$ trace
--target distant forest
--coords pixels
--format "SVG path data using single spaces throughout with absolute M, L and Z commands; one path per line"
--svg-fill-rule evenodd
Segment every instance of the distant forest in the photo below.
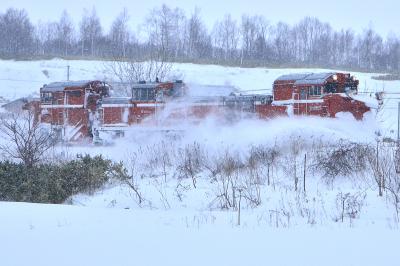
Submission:
M 181 9 L 163 5 L 149 11 L 145 19 L 140 26 L 140 32 L 135 32 L 129 21 L 129 15 L 126 8 L 115 18 L 108 32 L 105 31 L 95 9 L 85 10 L 79 23 L 74 24 L 66 10 L 63 12 L 59 20 L 35 25 L 30 21 L 28 13 L 24 10 L 11 8 L 0 15 L 0 58 L 27 59 L 61 57 L 68 58 L 122 60 L 126 59 L 139 61 L 151 58 L 164 61 L 179 62 L 208 63 L 252 67 L 260 66 L 279 67 L 309 67 L 342 68 L 357 70 L 400 73 L 400 39 L 395 35 L 384 38 L 370 28 L 366 28 L 362 33 L 356 33 L 351 29 L 334 30 L 329 24 L 312 17 L 306 17 L 293 26 L 283 22 L 270 24 L 267 17 L 243 15 L 240 21 L 234 19 L 229 14 L 222 16 L 220 20 L 216 21 L 212 30 L 206 27 L 199 10 L 195 9 L 191 14 L 187 14 Z

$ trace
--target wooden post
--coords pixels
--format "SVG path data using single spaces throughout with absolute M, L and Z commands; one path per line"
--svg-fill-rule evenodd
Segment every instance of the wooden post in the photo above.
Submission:
M 240 220 L 241 216 L 240 218 L 241 214 L 241 201 L 242 193 L 242 189 L 238 189 L 239 193 L 239 197 L 238 210 L 238 226 L 240 226 L 240 222 L 241 222 Z
M 397 126 L 397 137 L 396 146 L 395 159 L 395 163 L 396 173 L 400 173 L 399 162 L 400 143 L 400 102 L 398 102 L 398 109 Z
M 306 167 L 307 155 L 305 152 L 304 159 L 304 167 L 303 171 L 304 169 L 303 174 L 303 189 L 305 193 L 306 191 Z
M 376 172 L 378 180 L 379 192 L 379 196 L 383 196 L 382 183 L 382 178 L 381 174 L 379 170 L 379 139 L 377 139 L 376 154 Z

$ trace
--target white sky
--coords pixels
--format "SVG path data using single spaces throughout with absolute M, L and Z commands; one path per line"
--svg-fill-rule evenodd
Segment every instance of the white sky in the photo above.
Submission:
M 198 6 L 201 10 L 201 14 L 207 26 L 211 28 L 215 21 L 222 18 L 224 14 L 229 13 L 239 20 L 243 13 L 254 15 L 263 15 L 271 22 L 283 21 L 293 25 L 305 16 L 314 16 L 325 22 L 329 22 L 335 29 L 352 28 L 357 32 L 361 32 L 370 25 L 385 38 L 390 33 L 400 34 L 400 21 L 399 16 L 400 0 L 336 0 L 332 1 L 320 0 L 230 0 L 223 1 L 219 0 L 143 0 L 0 0 L 0 12 L 4 12 L 8 7 L 26 8 L 33 23 L 58 20 L 63 10 L 66 9 L 78 26 L 84 8 L 90 9 L 95 6 L 103 26 L 107 30 L 115 17 L 124 7 L 128 8 L 131 19 L 132 28 L 136 28 L 143 20 L 151 8 L 159 6 L 164 3 L 172 7 L 179 7 L 185 10 L 188 16 Z

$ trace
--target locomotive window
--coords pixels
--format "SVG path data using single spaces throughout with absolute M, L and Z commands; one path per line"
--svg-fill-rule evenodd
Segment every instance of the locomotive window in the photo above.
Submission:
M 322 94 L 322 87 L 318 86 L 313 86 L 309 88 L 309 95 L 312 96 L 321 96 Z
M 145 101 L 154 100 L 156 95 L 155 94 L 155 89 L 151 88 L 136 88 L 132 90 L 132 99 L 134 100 Z
M 139 99 L 142 100 L 147 100 L 147 90 L 145 89 L 139 89 L 140 94 Z
M 52 98 L 53 100 L 52 93 L 46 92 L 45 93 L 41 93 L 41 102 L 44 103 L 52 103 Z
M 138 98 L 138 90 L 134 89 L 132 89 L 132 98 L 133 100 L 137 100 Z
M 81 91 L 68 91 L 68 94 L 73 97 L 81 97 Z
M 327 93 L 337 93 L 337 85 L 334 83 L 327 83 L 325 87 Z
M 300 99 L 302 100 L 306 100 L 307 98 L 307 93 L 306 89 L 301 89 L 300 92 Z
M 153 89 L 149 89 L 148 92 L 148 100 L 154 100 L 156 95 L 155 94 L 155 90 Z
M 143 100 L 144 101 L 148 100 L 148 90 L 145 88 L 141 88 L 143 89 L 139 89 L 140 94 L 139 99 L 139 100 Z

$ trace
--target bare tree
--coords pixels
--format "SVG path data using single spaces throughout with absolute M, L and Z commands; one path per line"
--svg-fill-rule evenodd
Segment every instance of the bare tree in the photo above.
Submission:
M 91 12 L 88 16 L 89 12 L 84 8 L 84 13 L 82 19 L 80 23 L 80 30 L 81 52 L 82 56 L 86 54 L 87 50 L 91 56 L 95 56 L 98 52 L 97 48 L 97 42 L 99 42 L 102 37 L 102 28 L 94 6 Z
M 231 60 L 236 58 L 239 38 L 239 31 L 237 26 L 237 22 L 229 15 L 225 15 L 222 21 L 217 22 L 214 26 L 213 33 L 213 38 L 215 47 L 219 49 L 220 52 L 216 55 L 217 59 L 221 59 L 221 57 L 226 61 Z
M 115 56 L 123 58 L 126 58 L 127 48 L 129 41 L 131 37 L 131 34 L 128 27 L 129 17 L 128 11 L 125 7 L 121 12 L 116 18 L 112 24 L 109 36 L 113 49 L 112 49 Z
M 68 56 L 70 51 L 73 39 L 73 36 L 74 30 L 72 21 L 66 10 L 64 10 L 60 19 L 60 20 L 57 24 L 57 31 L 58 47 L 59 53 L 63 54 L 64 56 Z
M 30 21 L 27 12 L 23 9 L 15 9 L 11 8 L 6 10 L 5 14 L 0 15 L 0 56 L 5 56 L 17 58 L 23 56 L 30 55 L 33 50 L 33 36 L 34 30 L 33 26 Z
M 353 218 L 354 219 L 359 218 L 364 202 L 366 195 L 364 192 L 354 193 L 355 194 L 347 193 L 343 193 L 341 192 L 337 194 L 336 199 L 336 206 L 339 213 L 338 217 L 335 218 L 336 221 L 340 221 L 343 223 L 345 218 L 348 217 L 351 224 Z
M 164 176 L 164 180 L 165 184 L 167 182 L 168 168 L 172 166 L 171 151 L 173 149 L 169 149 L 170 147 L 166 142 L 162 141 L 159 146 L 158 149 L 159 159 L 159 163 L 161 167 L 162 173 Z
M 304 141 L 301 137 L 297 136 L 292 136 L 289 142 L 288 147 L 288 155 L 285 156 L 285 162 L 283 166 L 283 168 L 286 174 L 292 177 L 293 177 L 294 185 L 294 190 L 297 191 L 299 186 L 300 167 L 300 162 L 299 157 L 304 147 Z
M 149 39 L 148 45 L 153 49 L 156 48 L 160 54 L 164 56 L 163 60 L 167 60 L 169 58 L 177 58 L 184 49 L 183 48 L 185 36 L 186 24 L 186 19 L 183 10 L 178 8 L 172 9 L 164 4 L 159 8 L 154 8 L 149 14 L 146 19 L 145 26 Z
M 56 45 L 58 36 L 57 32 L 58 30 L 58 26 L 56 22 L 49 22 L 45 23 L 39 23 L 37 27 L 36 28 L 36 36 L 38 44 L 38 49 L 37 54 L 42 55 L 46 55 L 44 54 L 51 55 L 56 54 L 59 52 Z
M 203 166 L 204 157 L 203 153 L 199 144 L 195 143 L 191 145 L 188 145 L 183 149 L 180 150 L 178 155 L 181 160 L 180 161 L 177 166 L 177 169 L 181 177 L 190 178 L 192 181 L 193 187 L 196 188 L 197 180 L 198 176 L 202 170 Z
M 270 26 L 263 17 L 259 16 L 251 16 L 243 15 L 242 18 L 240 33 L 241 39 L 241 62 L 245 59 L 253 60 L 258 59 L 268 59 L 268 55 L 270 51 L 268 51 L 269 41 L 269 30 Z
M 396 175 L 392 175 L 386 182 L 385 187 L 388 192 L 388 197 L 391 201 L 392 202 L 396 212 L 397 220 L 399 223 L 400 219 L 400 175 L 398 174 L 394 174 Z
M 387 39 L 386 43 L 386 47 L 388 62 L 389 67 L 391 71 L 397 71 L 397 73 L 400 73 L 400 41 L 395 35 L 391 34 L 390 34 Z
M 168 61 L 175 50 L 180 48 L 175 47 L 175 42 L 178 37 L 174 32 L 179 30 L 180 24 L 176 21 L 181 19 L 182 13 L 179 9 L 172 10 L 164 4 L 160 9 L 153 9 L 147 18 L 145 25 L 149 39 L 144 53 L 139 57 L 127 57 L 122 46 L 122 52 L 113 53 L 114 59 L 105 65 L 106 70 L 114 76 L 120 82 L 129 86 L 140 81 L 160 81 L 166 79 L 172 68 L 172 64 Z M 121 40 L 128 37 L 127 25 L 128 16 L 125 9 L 114 22 L 110 33 L 113 40 L 121 45 Z
M 125 84 L 130 85 L 134 84 L 140 81 L 161 81 L 165 79 L 169 74 L 172 68 L 172 64 L 163 60 L 162 57 L 151 57 L 147 60 L 143 61 L 132 59 L 127 59 L 117 58 L 110 62 L 105 63 L 105 69 L 112 75 L 120 82 Z
M 138 154 L 135 152 L 132 153 L 128 154 L 127 165 L 127 169 L 128 173 L 123 175 L 119 177 L 123 184 L 127 185 L 133 192 L 137 199 L 137 202 L 140 207 L 145 200 L 140 190 L 139 183 L 138 185 L 137 179 L 139 174 L 138 169 Z
M 371 148 L 368 154 L 368 159 L 369 167 L 371 170 L 374 180 L 378 187 L 378 192 L 379 196 L 383 196 L 384 191 L 386 186 L 386 180 L 389 180 L 394 173 L 395 166 L 394 155 L 392 147 L 387 147 L 377 140 L 375 149 Z
M 208 34 L 203 22 L 200 16 L 200 12 L 197 7 L 194 12 L 188 20 L 187 23 L 187 28 L 186 35 L 187 33 L 185 44 L 186 42 L 186 55 L 190 58 L 194 59 L 198 59 L 206 57 L 211 55 L 211 41 Z
M 124 53 L 114 54 L 114 58 L 112 62 L 106 64 L 106 68 L 113 76 L 117 78 L 119 82 L 131 85 L 140 81 L 160 81 L 165 79 L 169 74 L 172 68 L 172 65 L 169 60 L 177 57 L 177 53 L 183 51 L 184 35 L 185 30 L 184 23 L 184 15 L 182 10 L 178 9 L 171 9 L 164 4 L 162 7 L 153 9 L 147 17 L 145 25 L 148 36 L 148 41 L 144 48 L 144 53 L 139 57 L 126 57 Z M 124 24 L 126 24 L 127 14 L 123 12 L 116 20 L 113 25 L 112 35 L 115 30 L 117 32 L 126 31 Z
M 21 160 L 26 166 L 30 167 L 40 162 L 47 151 L 54 147 L 56 140 L 55 136 L 42 128 L 40 124 L 36 121 L 34 112 L 30 111 L 17 114 L 15 114 L 10 117 L 1 119 L 0 130 L 6 141 L 0 145 L 0 150 L 12 158 Z
M 290 45 L 291 44 L 286 41 L 291 38 L 291 30 L 289 25 L 285 23 L 279 22 L 274 28 L 274 32 L 273 43 L 275 58 L 276 62 L 279 64 L 286 62 L 289 58 L 291 58 L 293 51 L 290 46 Z
M 278 148 L 276 145 L 271 147 L 265 146 L 261 146 L 254 148 L 253 153 L 262 164 L 266 165 L 267 169 L 267 182 L 268 186 L 270 185 L 271 181 L 271 172 L 273 171 L 273 167 L 274 167 L 280 154 Z
M 236 209 L 237 205 L 237 197 L 236 193 L 238 190 L 243 188 L 240 183 L 240 173 L 244 167 L 244 165 L 237 154 L 231 154 L 229 150 L 226 150 L 223 154 L 216 158 L 215 162 L 218 166 L 216 168 L 212 167 L 216 170 L 216 175 L 213 181 L 216 185 L 216 198 L 211 202 L 211 206 L 217 203 L 219 208 L 224 209 Z

